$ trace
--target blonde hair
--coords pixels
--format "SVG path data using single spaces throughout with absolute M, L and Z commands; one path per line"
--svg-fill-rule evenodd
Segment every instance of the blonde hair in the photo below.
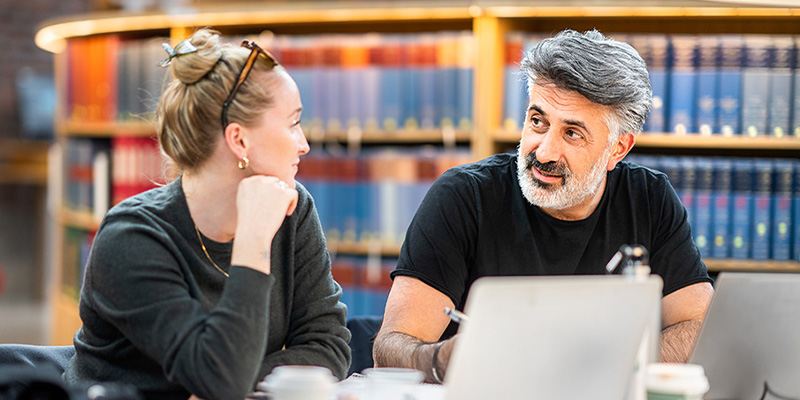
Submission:
M 223 136 L 221 117 L 222 106 L 234 85 L 239 73 L 251 50 L 221 42 L 219 32 L 205 28 L 195 32 L 190 42 L 198 51 L 174 57 L 169 66 L 173 78 L 163 91 L 159 100 L 155 118 L 158 141 L 163 151 L 181 170 L 196 168 L 209 158 L 216 144 Z M 273 103 L 273 96 L 257 81 L 265 79 L 263 73 L 270 70 L 268 64 L 260 56 L 250 75 L 238 91 L 228 110 L 228 120 L 249 127 L 254 125 L 259 114 Z

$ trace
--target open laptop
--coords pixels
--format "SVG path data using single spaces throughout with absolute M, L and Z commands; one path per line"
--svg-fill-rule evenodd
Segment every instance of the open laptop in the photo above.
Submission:
M 719 276 L 715 286 L 716 291 L 689 362 L 702 365 L 709 380 L 710 389 L 705 398 L 711 400 L 800 399 L 800 274 L 782 273 L 747 273 L 723 272 Z M 770 388 L 765 395 L 765 384 Z
M 462 324 L 445 379 L 446 400 L 492 399 L 593 400 L 620 400 L 625 398 L 631 383 L 636 357 L 647 326 L 659 332 L 660 306 L 662 282 L 660 277 L 654 276 L 637 281 L 616 275 L 609 276 L 488 277 L 479 279 L 472 285 L 465 309 L 470 321 Z M 653 347 L 658 342 L 651 340 Z

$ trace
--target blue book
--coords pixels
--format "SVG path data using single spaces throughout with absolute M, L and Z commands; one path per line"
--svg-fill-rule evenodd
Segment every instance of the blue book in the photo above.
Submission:
M 731 257 L 731 228 L 732 184 L 732 176 L 733 164 L 731 160 L 726 158 L 714 158 L 713 163 L 714 172 L 713 181 L 713 189 L 712 196 L 713 210 L 712 215 L 713 245 L 711 249 L 711 256 L 715 258 L 727 258 Z
M 457 103 L 457 87 L 458 83 L 457 56 L 457 38 L 454 33 L 448 32 L 440 35 L 437 41 L 437 49 L 436 72 L 435 83 L 436 87 L 435 91 L 436 117 L 435 125 L 440 128 L 455 128 L 457 121 L 456 111 Z
M 695 110 L 695 114 L 697 131 L 703 135 L 710 135 L 715 133 L 719 133 L 719 125 L 717 119 L 717 112 L 719 89 L 719 60 L 720 46 L 718 36 L 703 36 L 699 38 L 698 55 L 697 82 L 697 90 Z
M 794 170 L 794 161 L 785 159 L 775 159 L 773 166 L 773 180 L 772 203 L 773 216 L 772 231 L 772 259 L 783 261 L 787 261 L 791 259 L 792 211 L 792 190 Z
M 653 100 L 652 109 L 647 124 L 647 131 L 653 133 L 660 133 L 669 131 L 667 123 L 668 110 L 668 106 L 670 99 L 669 86 L 669 72 L 668 68 L 669 50 L 669 38 L 665 35 L 650 35 L 652 65 L 648 68 L 653 94 Z
M 792 225 L 793 229 L 793 234 L 792 259 L 795 261 L 800 261 L 800 160 L 794 160 L 794 172 L 793 195 L 793 221 Z
M 669 40 L 667 36 L 658 34 L 654 35 L 648 34 L 642 34 L 640 35 L 632 35 L 630 38 L 631 43 L 637 50 L 646 62 L 651 85 L 653 98 L 651 110 L 643 128 L 645 132 L 654 133 L 660 133 L 667 132 L 667 105 L 669 100 L 668 95 L 668 68 Z
M 778 137 L 783 137 L 791 133 L 791 128 L 792 87 L 793 61 L 795 55 L 794 40 L 792 36 L 776 36 L 772 38 L 773 46 L 769 93 L 768 113 L 769 127 L 768 131 L 771 136 Z
M 795 137 L 800 138 L 800 35 L 796 35 L 794 38 L 795 42 L 795 60 L 793 78 L 794 83 L 793 88 L 793 93 L 792 124 L 792 130 Z M 800 214 L 800 210 L 796 209 L 795 214 Z
M 420 53 L 419 64 L 417 68 L 418 73 L 419 107 L 417 114 L 419 125 L 422 129 L 433 129 L 437 122 L 436 91 L 436 80 L 437 76 L 436 69 L 436 44 L 433 37 L 429 35 L 423 35 L 420 40 Z
M 694 125 L 694 116 L 696 97 L 696 85 L 697 73 L 696 69 L 697 53 L 697 37 L 692 35 L 672 35 L 670 39 L 670 74 L 669 91 L 670 95 L 669 106 L 669 130 L 674 133 L 681 134 L 696 132 Z
M 720 125 L 720 131 L 723 136 L 732 136 L 741 133 L 741 105 L 742 77 L 742 58 L 744 42 L 741 35 L 721 35 L 720 40 L 720 56 L 718 121 Z
M 742 133 L 750 137 L 768 134 L 768 111 L 771 56 L 771 47 L 772 43 L 770 37 L 765 35 L 746 35 L 745 41 L 742 76 Z
M 381 93 L 379 110 L 380 114 L 380 124 L 383 130 L 390 132 L 395 130 L 402 126 L 403 110 L 402 112 L 403 86 L 403 70 L 400 64 L 401 50 L 400 37 L 392 36 L 385 37 L 379 51 L 380 53 L 379 57 L 381 67 L 379 83 Z
M 773 165 L 771 160 L 765 159 L 760 159 L 755 162 L 755 188 L 753 202 L 752 243 L 751 258 L 757 260 L 765 260 L 770 258 L 771 238 L 772 181 L 773 175 Z
M 697 179 L 697 167 L 695 163 L 695 159 L 690 157 L 679 157 L 678 160 L 680 177 L 679 184 L 675 189 L 676 189 L 679 196 L 687 211 L 687 220 L 693 228 L 695 224 L 696 208 L 695 201 L 695 190 Z
M 733 185 L 732 226 L 732 240 L 731 257 L 737 259 L 746 259 L 750 258 L 752 217 L 752 210 L 755 168 L 752 159 L 735 159 L 733 167 Z
M 418 36 L 407 36 L 404 43 L 405 53 L 405 58 L 402 64 L 401 75 L 402 99 L 401 103 L 402 115 L 402 120 L 401 127 L 410 130 L 417 130 L 419 127 L 419 118 L 421 91 L 420 93 L 421 43 L 421 38 Z
M 713 185 L 714 172 L 712 160 L 707 158 L 696 158 L 694 161 L 696 173 L 696 177 L 693 220 L 692 230 L 694 240 L 703 257 L 710 257 L 712 245 L 712 215 L 713 209 L 712 205 Z

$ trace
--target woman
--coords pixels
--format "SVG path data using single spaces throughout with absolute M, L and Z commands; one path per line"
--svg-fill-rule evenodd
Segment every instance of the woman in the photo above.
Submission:
M 302 108 L 296 84 L 271 55 L 249 41 L 238 47 L 220 44 L 219 33 L 204 28 L 173 49 L 165 46 L 170 57 L 161 64 L 170 67 L 175 78 L 161 95 L 156 116 L 158 138 L 164 152 L 182 169 L 182 175 L 170 184 L 127 199 L 109 211 L 99 228 L 88 263 L 79 307 L 83 325 L 74 338 L 76 353 L 64 375 L 69 382 L 114 381 L 132 383 L 150 398 L 187 399 L 190 395 L 204 399 L 242 399 L 273 367 L 289 363 L 325 366 L 341 379 L 345 376 L 350 359 L 344 305 L 338 302 L 342 289 L 331 279 L 330 262 L 312 198 L 294 179 L 300 158 L 310 150 L 299 124 Z

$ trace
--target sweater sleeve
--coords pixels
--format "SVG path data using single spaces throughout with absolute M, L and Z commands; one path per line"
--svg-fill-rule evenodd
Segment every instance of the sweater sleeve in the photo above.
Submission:
M 179 384 L 192 393 L 207 400 L 244 398 L 255 382 L 257 369 L 266 345 L 266 318 L 273 278 L 248 268 L 233 267 L 218 302 L 212 307 L 202 303 L 187 285 L 185 273 L 178 265 L 185 260 L 176 244 L 158 226 L 131 216 L 106 219 L 97 236 L 90 257 L 84 294 L 92 307 L 138 349 L 161 365 L 168 380 Z
M 331 263 L 318 215 L 312 197 L 298 184 L 301 198 L 298 209 L 295 214 L 298 218 L 294 252 L 295 264 L 293 298 L 291 313 L 284 350 L 269 354 L 264 358 L 259 377 L 263 377 L 277 366 L 289 364 L 296 365 L 313 365 L 327 367 L 337 378 L 342 379 L 346 376 L 351 360 L 350 348 L 348 344 L 350 340 L 350 331 L 345 327 L 346 306 L 339 301 L 343 290 L 333 279 L 331 272 Z

